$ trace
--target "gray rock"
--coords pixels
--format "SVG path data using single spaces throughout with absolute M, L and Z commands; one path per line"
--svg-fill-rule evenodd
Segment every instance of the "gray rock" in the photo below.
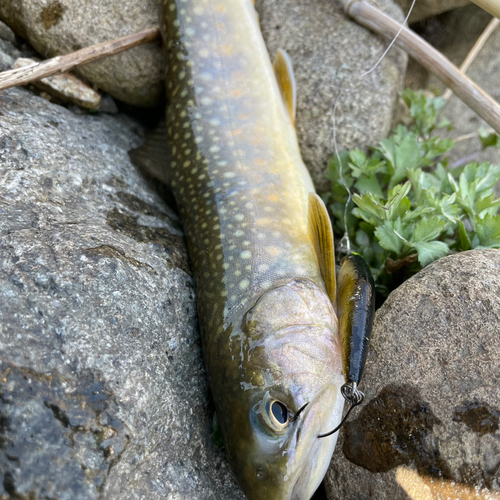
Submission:
M 126 151 L 140 143 L 141 126 L 122 115 L 78 115 L 18 88 L 0 93 L 0 375 L 0 498 L 117 499 L 242 499 L 224 456 L 211 441 L 211 416 L 196 324 L 194 290 L 179 222 L 157 194 L 131 164 Z
M 102 0 L 98 2 L 83 2 L 76 0 L 1 0 L 0 5 L 0 18 L 16 32 L 28 40 L 41 55 L 48 57 L 64 54 L 92 45 L 137 32 L 158 24 L 158 0 L 145 0 L 141 2 L 110 0 Z M 142 106 L 152 106 L 157 103 L 161 92 L 165 61 L 160 44 L 147 44 L 79 68 L 76 72 L 113 96 L 127 103 Z
M 410 23 L 419 21 L 456 8 L 461 7 L 469 3 L 469 0 L 417 0 L 415 4 L 409 19 Z M 395 0 L 401 7 L 406 16 L 412 3 L 412 0 Z
M 440 488 L 443 479 L 474 488 L 488 489 L 500 494 L 500 352 L 498 348 L 498 337 L 500 330 L 500 252 L 496 250 L 475 250 L 443 258 L 429 266 L 394 291 L 376 315 L 363 386 L 367 401 L 360 410 L 356 410 L 340 434 L 339 443 L 326 479 L 327 498 L 348 500 L 375 498 L 379 500 L 408 500 L 408 496 L 395 479 L 409 468 L 424 478 L 434 478 L 434 488 Z M 454 496 L 430 496 L 424 498 L 458 498 Z
M 0 21 L 0 39 L 7 41 L 13 44 L 15 43 L 15 35 L 13 31 L 4 23 Z
M 6 25 L 0 21 L 0 72 L 5 71 L 11 69 L 14 63 L 17 58 L 21 57 L 21 53 L 15 46 L 15 36 L 13 32 Z
M 397 49 L 392 49 L 375 71 L 360 79 L 358 77 L 373 66 L 386 48 L 387 42 L 345 16 L 340 4 L 327 0 L 316 0 L 313 5 L 296 0 L 257 0 L 256 5 L 259 14 L 262 31 L 273 60 L 278 47 L 288 51 L 293 63 L 297 84 L 297 115 L 296 124 L 301 153 L 319 191 L 329 190 L 330 185 L 323 175 L 328 161 L 334 154 L 332 117 L 335 104 L 340 92 L 336 117 L 337 141 L 339 150 L 358 147 L 363 148 L 375 144 L 389 133 L 398 93 L 402 88 L 407 56 Z M 379 4 L 390 16 L 402 21 L 401 10 L 389 0 L 385 0 Z

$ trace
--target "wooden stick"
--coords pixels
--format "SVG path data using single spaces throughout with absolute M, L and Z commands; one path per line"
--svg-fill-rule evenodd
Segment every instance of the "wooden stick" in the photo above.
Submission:
M 0 90 L 19 85 L 23 85 L 58 73 L 62 73 L 70 71 L 78 66 L 89 63 L 108 56 L 115 55 L 139 45 L 156 41 L 160 35 L 159 27 L 152 27 L 137 33 L 125 36 L 111 41 L 88 47 L 66 55 L 60 56 L 37 63 L 30 66 L 19 68 L 0 73 Z
M 465 74 L 493 32 L 497 29 L 500 24 L 500 19 L 493 17 L 488 24 L 470 51 L 460 67 L 460 71 Z M 442 95 L 442 99 L 448 100 L 451 96 L 453 92 L 448 87 Z
M 421 38 L 410 30 L 404 27 L 395 43 L 407 52 L 421 64 L 439 77 L 457 96 L 495 129 L 500 134 L 500 105 L 466 76 L 446 58 Z M 362 25 L 392 40 L 401 28 L 401 25 L 379 10 L 371 5 L 365 0 L 342 0 L 347 13 Z
M 474 3 L 491 14 L 495 17 L 500 18 L 500 0 L 472 0 Z

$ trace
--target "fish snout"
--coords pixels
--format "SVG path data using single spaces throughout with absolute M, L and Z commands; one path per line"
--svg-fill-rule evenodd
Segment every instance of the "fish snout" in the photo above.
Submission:
M 337 426 L 342 417 L 344 402 L 339 389 L 343 382 L 343 377 L 339 375 L 338 379 L 333 384 L 326 387 L 308 406 L 304 413 L 303 422 L 297 433 L 297 439 L 295 459 L 291 466 L 296 467 L 296 480 L 288 498 L 290 500 L 309 500 L 319 486 L 325 475 L 331 459 L 337 441 L 338 433 L 326 438 L 318 439 L 319 435 Z

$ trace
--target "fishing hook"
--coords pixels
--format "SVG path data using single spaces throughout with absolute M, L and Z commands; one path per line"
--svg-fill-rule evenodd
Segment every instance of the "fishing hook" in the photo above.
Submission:
M 358 390 L 356 382 L 349 382 L 342 385 L 341 392 L 343 396 L 351 405 L 348 411 L 337 427 L 331 431 L 317 436 L 318 438 L 322 438 L 327 437 L 337 432 L 345 422 L 351 412 L 354 408 L 362 403 L 364 399 L 364 393 Z

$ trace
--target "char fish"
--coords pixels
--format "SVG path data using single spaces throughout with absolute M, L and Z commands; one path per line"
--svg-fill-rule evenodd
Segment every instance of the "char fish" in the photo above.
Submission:
M 280 50 L 273 68 L 261 35 L 254 7 L 250 0 L 162 0 L 160 22 L 168 57 L 166 125 L 169 153 L 160 153 L 146 166 L 172 187 L 184 225 L 196 283 L 199 319 L 205 362 L 220 429 L 236 476 L 249 500 L 308 500 L 322 481 L 335 446 L 337 435 L 317 439 L 340 422 L 344 403 L 340 390 L 345 380 L 335 304 L 335 276 L 333 234 L 325 205 L 315 193 L 311 178 L 301 159 L 294 125 L 295 87 L 289 58 Z M 152 140 L 147 149 L 155 148 Z

